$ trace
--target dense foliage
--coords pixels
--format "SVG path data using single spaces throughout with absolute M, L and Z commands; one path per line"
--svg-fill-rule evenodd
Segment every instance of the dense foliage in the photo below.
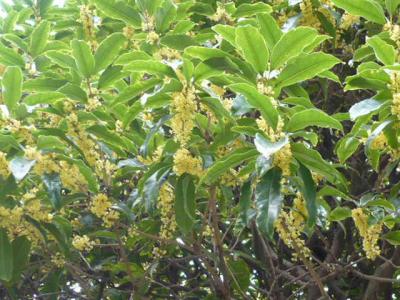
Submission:
M 1 3 L 5 14 L 0 23 L 0 72 L 1 76 L 0 129 L 0 299 L 390 299 L 400 297 L 400 239 L 399 216 L 400 50 L 399 0 L 276 0 L 272 1 L 162 0 L 69 0 L 62 6 L 53 5 L 52 0 L 14 0 L 12 4 Z

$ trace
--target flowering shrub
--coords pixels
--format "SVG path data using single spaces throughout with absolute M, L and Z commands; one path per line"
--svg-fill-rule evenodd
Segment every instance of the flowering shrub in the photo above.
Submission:
M 64 6 L 53 5 L 52 0 L 14 0 L 12 5 L 2 2 L 4 16 L 0 24 L 0 75 L 1 79 L 0 122 L 0 299 L 386 299 L 397 299 L 400 295 L 399 161 L 400 157 L 400 50 L 399 0 L 216 1 L 212 0 L 67 0 Z

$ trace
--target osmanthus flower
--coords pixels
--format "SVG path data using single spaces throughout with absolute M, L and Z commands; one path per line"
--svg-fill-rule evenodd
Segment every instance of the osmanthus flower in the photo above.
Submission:
M 362 208 L 357 208 L 352 210 L 352 217 L 361 237 L 363 241 L 363 248 L 366 254 L 367 258 L 373 260 L 381 254 L 381 250 L 378 244 L 377 245 L 382 229 L 382 223 L 380 222 L 370 225 L 368 221 L 369 217 Z
M 80 251 L 87 251 L 87 252 L 91 251 L 96 243 L 95 241 L 91 240 L 90 239 L 87 235 L 79 236 L 81 235 L 75 235 L 73 238 L 72 242 L 72 246 L 76 249 Z
M 2 152 L 0 152 L 0 175 L 6 178 L 11 174 L 10 170 L 9 163 L 6 157 L 6 153 Z

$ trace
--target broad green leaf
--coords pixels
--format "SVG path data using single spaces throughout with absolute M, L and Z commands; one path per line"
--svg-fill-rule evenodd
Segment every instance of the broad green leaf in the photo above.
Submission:
M 12 242 L 12 246 L 13 260 L 14 263 L 12 280 L 14 282 L 18 282 L 22 273 L 25 269 L 26 268 L 29 261 L 30 251 L 31 247 L 31 243 L 30 242 L 26 236 L 20 236 L 15 238 Z
M 307 27 L 299 27 L 295 29 L 290 31 L 289 31 L 282 36 L 276 44 L 273 49 L 271 55 L 271 69 L 276 69 L 285 64 L 288 60 L 301 54 L 304 48 L 313 42 L 318 35 L 318 31 L 313 28 Z
M 346 219 L 347 218 L 351 217 L 351 209 L 350 209 L 346 207 L 337 207 L 331 211 L 329 215 L 329 220 L 332 221 L 341 221 Z
M 260 32 L 263 36 L 268 48 L 272 51 L 272 50 L 275 45 L 280 39 L 282 35 L 282 32 L 275 20 L 270 14 L 257 14 L 257 20 L 260 27 Z
M 88 78 L 92 75 L 94 74 L 95 66 L 95 61 L 90 48 L 88 44 L 84 41 L 78 40 L 72 40 L 71 43 L 72 53 L 75 59 L 77 67 L 79 71 L 84 77 Z
M 106 0 L 94 0 L 95 3 L 98 9 L 106 15 L 112 18 L 116 19 L 121 20 L 132 26 L 136 28 L 140 28 L 142 23 L 140 15 L 132 6 L 128 5 L 126 1 L 122 1 Z
M 357 150 L 360 144 L 360 140 L 354 137 L 350 136 L 346 136 L 339 141 L 336 151 L 338 157 L 340 162 L 343 163 Z
M 290 142 L 289 141 L 287 137 L 284 138 L 276 142 L 272 142 L 263 137 L 261 134 L 257 133 L 255 136 L 254 143 L 256 147 L 256 148 L 264 157 L 268 159 L 269 158 L 275 153 L 281 149 L 286 145 Z
M 282 201 L 283 201 L 283 196 L 281 193 L 281 188 L 280 184 L 281 178 L 281 173 L 278 169 L 274 168 L 266 173 L 260 180 L 256 187 L 255 195 L 256 211 L 257 212 L 256 221 L 258 227 L 262 233 L 266 234 L 267 237 L 271 239 L 274 231 L 273 229 L 274 223 L 279 214 Z
M 265 42 L 262 36 L 257 28 L 247 25 L 236 28 L 236 38 L 235 42 L 238 48 L 240 49 L 245 60 L 251 64 L 255 70 L 259 73 L 263 72 L 267 69 L 267 65 L 269 57 L 269 52 Z
M 84 103 L 88 101 L 87 100 L 88 97 L 85 91 L 78 85 L 70 83 L 67 83 L 67 84 L 58 89 L 57 91 L 64 94 L 67 97 L 73 100 L 76 100 Z
M 312 171 L 316 172 L 327 178 L 327 180 L 333 183 L 342 182 L 343 180 L 340 172 L 337 171 L 331 164 L 324 160 L 318 151 L 312 149 L 306 148 L 306 146 L 301 143 L 292 143 L 291 148 L 293 155 L 296 159 Z
M 46 56 L 48 57 L 55 63 L 62 67 L 67 68 L 76 69 L 76 65 L 75 61 L 73 57 L 67 54 L 60 51 L 54 50 L 49 50 L 51 51 L 46 51 Z
M 310 79 L 316 76 L 320 73 L 331 68 L 335 65 L 341 62 L 340 60 L 331 55 L 320 52 L 308 54 L 306 55 L 302 55 L 297 58 L 293 59 L 282 71 L 278 77 L 275 83 L 277 87 L 281 88 L 287 86 Z
M 2 87 L 2 94 L 4 102 L 9 110 L 9 111 L 14 112 L 17 107 L 19 102 L 22 95 L 22 90 L 23 76 L 22 72 L 20 68 L 16 66 L 7 67 L 2 79 L 1 83 Z
M 199 59 L 203 61 L 209 59 L 218 57 L 222 58 L 230 55 L 224 51 L 221 50 L 216 48 L 212 48 L 196 46 L 192 46 L 185 49 L 185 54 Z
M 302 181 L 302 183 L 300 186 L 300 190 L 305 200 L 308 214 L 307 221 L 307 225 L 310 229 L 315 225 L 317 217 L 317 213 L 316 192 L 316 186 L 311 174 L 310 170 L 306 168 L 301 162 L 299 167 L 298 174 Z
M 176 221 L 180 229 L 184 234 L 188 234 L 192 229 L 195 223 L 196 212 L 195 186 L 193 182 L 193 178 L 188 174 L 184 174 L 178 179 L 175 190 L 175 211 Z
M 174 70 L 169 66 L 159 61 L 153 60 L 138 60 L 132 62 L 124 67 L 124 70 L 132 72 L 145 72 L 150 74 L 163 75 L 170 77 L 176 77 Z
M 24 102 L 28 105 L 45 104 L 51 104 L 58 100 L 65 98 L 65 95 L 59 92 L 52 92 L 48 91 L 50 92 L 46 92 L 31 94 L 24 98 Z
M 157 10 L 156 15 L 156 25 L 157 31 L 164 32 L 168 30 L 171 24 L 174 20 L 176 17 L 177 13 L 177 9 L 175 5 L 169 0 L 168 0 L 163 3 L 162 7 Z
M 353 105 L 349 110 L 350 117 L 353 121 L 357 119 L 358 117 L 369 114 L 370 113 L 378 110 L 384 103 L 376 100 L 372 98 L 364 100 L 363 100 Z
M 251 217 L 250 214 L 252 202 L 252 194 L 251 181 L 247 181 L 242 185 L 241 189 L 239 202 L 240 212 L 241 217 L 244 224 L 248 225 Z
M 162 83 L 161 79 L 154 78 L 150 78 L 150 79 L 136 83 L 127 87 L 116 97 L 112 103 L 112 107 L 113 106 L 119 103 L 124 103 L 135 98 L 135 97 L 139 95 L 143 92 L 145 92 L 153 88 L 158 84 Z
M 316 126 L 326 128 L 332 128 L 340 130 L 344 130 L 340 122 L 334 118 L 328 115 L 321 110 L 313 108 L 307 109 L 296 113 L 290 118 L 288 124 L 287 122 L 286 130 L 290 132 L 294 132 L 305 128 L 309 126 Z
M 165 36 L 160 39 L 160 44 L 171 48 L 174 49 L 183 51 L 186 47 L 193 46 L 198 44 L 195 39 L 187 35 L 183 34 L 170 34 Z
M 201 177 L 201 182 L 212 183 L 216 181 L 220 175 L 227 171 L 231 168 L 233 168 L 244 162 L 256 157 L 259 154 L 257 150 L 253 148 L 245 147 L 247 148 L 240 148 L 226 155 L 220 159 L 216 161 L 213 165 L 208 168 L 205 174 Z
M 21 55 L 16 52 L 16 51 L 5 46 L 0 41 L 0 63 L 5 65 L 8 66 L 16 66 L 25 67 L 25 62 Z
M 122 66 L 116 66 L 112 65 L 103 71 L 99 79 L 98 84 L 98 88 L 101 89 L 106 89 L 110 87 L 116 82 L 121 79 L 128 76 L 129 74 L 128 72 L 124 72 Z
M 95 58 L 95 71 L 96 73 L 104 69 L 110 65 L 115 59 L 119 53 L 121 48 L 126 40 L 125 36 L 121 33 L 114 33 L 109 36 L 103 40 L 96 51 L 94 58 Z
M 395 230 L 397 231 L 391 231 L 384 235 L 383 236 L 382 238 L 389 242 L 391 244 L 395 246 L 399 246 L 400 244 L 400 230 Z
M 233 84 L 227 87 L 236 93 L 242 94 L 250 105 L 259 110 L 264 118 L 272 128 L 276 128 L 278 120 L 278 113 L 276 109 L 273 105 L 270 98 L 264 95 L 259 93 L 256 88 L 246 83 L 239 83 Z
M 386 20 L 384 12 L 382 8 L 376 1 L 370 0 L 354 0 L 350 1 L 346 0 L 331 0 L 336 6 L 345 10 L 352 15 L 361 16 L 370 21 L 380 24 L 385 24 Z
M 30 40 L 29 51 L 32 56 L 32 57 L 36 57 L 41 54 L 45 50 L 49 36 L 51 25 L 48 21 L 44 20 L 39 23 L 39 24 L 33 31 L 31 35 L 30 36 Z
M 392 65 L 395 63 L 396 57 L 396 51 L 393 46 L 387 43 L 379 37 L 377 36 L 373 36 L 373 37 L 368 39 L 367 42 L 368 45 L 373 48 L 374 51 L 377 58 L 385 65 Z
M 272 10 L 271 6 L 267 4 L 260 2 L 252 4 L 246 3 L 239 5 L 235 12 L 234 12 L 233 16 L 237 18 L 246 17 L 252 16 L 259 13 L 270 13 Z
M 31 79 L 24 82 L 23 85 L 23 91 L 38 92 L 54 91 L 65 85 L 67 82 L 66 80 L 62 80 L 44 77 L 41 78 Z
M 394 15 L 397 9 L 400 4 L 400 0 L 385 0 L 386 7 L 389 12 L 392 16 Z
M 236 41 L 235 43 L 236 37 L 236 32 L 235 27 L 227 25 L 218 24 L 218 25 L 213 26 L 212 29 L 221 36 L 228 42 L 233 46 L 237 47 L 236 46 Z
M 7 281 L 11 280 L 13 275 L 14 264 L 13 253 L 12 245 L 7 234 L 6 229 L 2 228 L 0 228 L 0 280 Z

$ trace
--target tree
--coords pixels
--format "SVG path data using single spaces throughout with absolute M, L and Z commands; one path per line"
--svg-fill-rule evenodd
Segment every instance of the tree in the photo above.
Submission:
M 1 20 L 0 53 L 1 97 L 0 134 L 0 298 L 5 299 L 390 299 L 400 297 L 399 280 L 400 250 L 399 209 L 400 49 L 399 0 L 218 1 L 214 0 L 68 0 L 62 7 L 49 0 L 15 0 L 12 4 L 2 3 L 5 17 Z

